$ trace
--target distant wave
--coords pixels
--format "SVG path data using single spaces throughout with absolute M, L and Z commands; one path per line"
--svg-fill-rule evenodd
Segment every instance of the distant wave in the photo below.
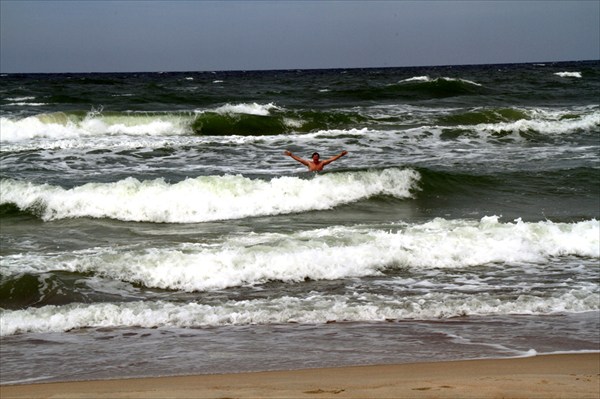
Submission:
M 452 82 L 463 83 L 467 85 L 479 86 L 479 87 L 483 86 L 481 84 L 465 79 L 445 77 L 432 78 L 426 75 L 424 76 L 417 76 L 401 80 L 399 83 L 420 82 L 432 82 L 436 83 L 445 82 Z
M 352 110 L 330 110 L 326 111 L 310 110 L 286 110 L 273 104 L 241 103 L 223 105 L 210 109 L 202 109 L 191 112 L 146 112 L 142 113 L 126 112 L 59 112 L 20 118 L 0 118 L 0 141 L 5 142 L 14 142 L 40 138 L 63 139 L 86 137 L 124 135 L 141 136 L 166 136 L 189 135 L 216 136 L 251 136 L 274 135 L 297 132 L 305 133 L 331 129 L 342 129 L 355 128 L 357 124 L 371 120 L 368 116 Z
M 117 136 L 146 137 L 202 136 L 224 140 L 229 137 L 235 141 L 272 136 L 303 134 L 321 136 L 347 134 L 353 135 L 368 130 L 403 130 L 408 125 L 418 129 L 447 128 L 462 129 L 486 137 L 488 133 L 499 134 L 526 132 L 553 133 L 563 133 L 586 129 L 594 129 L 600 126 L 600 112 L 597 105 L 578 110 L 505 107 L 478 107 L 467 109 L 433 109 L 414 107 L 398 106 L 319 110 L 296 110 L 283 108 L 273 104 L 240 103 L 222 105 L 214 108 L 183 112 L 59 112 L 19 118 L 0 117 L 0 141 L 4 142 L 3 152 L 14 143 L 17 149 L 29 142 L 40 141 L 39 145 L 60 146 L 60 140 L 71 140 Z M 52 141 L 45 143 L 37 139 L 48 139 Z M 124 138 L 118 142 L 126 143 L 128 139 Z M 83 143 L 69 143 L 70 147 Z
M 582 78 L 582 73 L 580 72 L 558 72 L 554 74 L 560 77 L 567 77 Z
M 42 103 L 24 102 L 13 102 L 5 104 L 5 106 L 10 106 L 29 107 L 34 107 L 47 105 L 47 103 Z
M 33 96 L 25 96 L 23 97 L 8 97 L 3 101 L 6 102 L 2 105 L 7 107 L 14 106 L 30 106 L 34 107 L 47 105 L 47 103 L 37 102 L 32 102 L 37 98 Z
M 281 108 L 272 103 L 267 104 L 249 103 L 239 103 L 237 104 L 227 104 L 216 108 L 214 112 L 221 114 L 241 114 L 258 115 L 265 116 L 269 115 L 271 110 L 281 110 Z
M 328 95 L 352 98 L 363 100 L 372 100 L 391 99 L 406 100 L 444 98 L 449 97 L 474 95 L 487 93 L 490 91 L 482 85 L 478 83 L 465 79 L 445 77 L 432 78 L 428 76 L 415 76 L 400 81 L 396 83 L 388 84 L 384 86 L 367 86 L 328 92 Z
M 451 126 L 483 134 L 487 133 L 500 134 L 525 132 L 547 133 L 557 134 L 600 128 L 600 111 L 591 109 L 578 112 L 559 110 L 505 108 L 476 108 L 465 112 L 457 112 L 441 115 L 438 119 L 438 123 L 444 127 Z
M 563 117 L 558 117 L 552 116 L 543 111 L 538 111 L 531 114 L 534 116 L 527 119 L 519 119 L 515 121 L 511 121 L 495 123 L 484 123 L 476 125 L 476 129 L 482 132 L 489 132 L 493 134 L 527 133 L 562 134 L 580 131 L 588 131 L 600 127 L 600 112 L 596 112 L 583 115 L 566 115 Z
M 129 221 L 168 223 L 191 223 L 330 209 L 334 207 L 379 195 L 389 195 L 398 198 L 410 198 L 419 180 L 419 173 L 411 169 L 385 169 L 376 171 L 330 173 L 307 179 L 296 177 L 279 177 L 268 180 L 252 179 L 238 175 L 214 176 L 203 176 L 171 184 L 161 179 L 146 181 L 129 178 L 113 183 L 90 183 L 70 189 L 44 184 L 39 184 L 3 179 L 0 188 L 0 205 L 10 205 L 46 220 L 87 217 L 96 218 L 108 218 Z
M 466 79 L 443 77 L 432 78 L 428 76 L 416 76 L 399 81 L 398 84 L 390 85 L 390 89 L 394 90 L 399 96 L 403 96 L 421 98 L 440 98 L 467 95 L 473 95 L 485 93 L 488 90 L 480 84 Z
M 62 139 L 125 134 L 126 135 L 178 135 L 190 132 L 189 126 L 191 117 L 175 114 L 148 114 L 108 113 L 104 115 L 94 112 L 82 116 L 81 113 L 70 113 L 58 112 L 49 114 L 42 114 L 21 119 L 0 118 L 0 140 L 4 142 L 13 142 L 41 138 Z
M 521 120 L 524 119 L 531 119 L 530 112 L 524 109 L 510 108 L 476 108 L 461 112 L 454 112 L 450 114 L 441 115 L 438 120 L 441 124 L 448 125 L 473 125 L 485 123 L 501 123 Z

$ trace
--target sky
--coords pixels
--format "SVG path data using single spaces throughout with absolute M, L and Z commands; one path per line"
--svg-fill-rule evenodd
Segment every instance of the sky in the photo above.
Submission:
M 450 1 L 175 1 L 89 1 L 54 1 L 0 0 L 0 73 L 10 73 L 206 71 L 421 66 L 595 60 L 600 59 L 600 0 L 537 1 Z

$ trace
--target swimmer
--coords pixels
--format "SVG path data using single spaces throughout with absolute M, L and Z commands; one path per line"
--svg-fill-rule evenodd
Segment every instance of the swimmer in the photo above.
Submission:
M 324 160 L 320 160 L 320 155 L 316 152 L 311 155 L 311 160 L 307 160 L 297 156 L 293 155 L 290 151 L 286 150 L 284 154 L 291 157 L 295 160 L 299 162 L 308 167 L 309 171 L 322 171 L 324 166 L 344 156 L 349 152 L 343 151 L 339 154 L 328 159 Z

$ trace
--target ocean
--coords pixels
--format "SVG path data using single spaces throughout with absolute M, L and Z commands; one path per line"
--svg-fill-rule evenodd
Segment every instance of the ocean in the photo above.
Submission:
M 600 61 L 371 69 L 75 74 L 1 74 L 0 79 L 0 384 L 251 371 L 504 357 L 600 350 Z M 286 149 L 305 159 L 317 151 L 324 160 L 345 150 L 349 153 L 316 174 L 283 153 Z

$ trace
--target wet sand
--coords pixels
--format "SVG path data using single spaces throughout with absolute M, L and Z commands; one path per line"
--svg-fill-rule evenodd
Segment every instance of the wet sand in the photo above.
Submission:
M 524 358 L 480 360 L 330 368 L 248 373 L 126 379 L 11 385 L 0 386 L 1 399 L 18 398 L 254 398 L 542 398 L 600 398 L 600 353 L 580 354 L 547 355 Z

